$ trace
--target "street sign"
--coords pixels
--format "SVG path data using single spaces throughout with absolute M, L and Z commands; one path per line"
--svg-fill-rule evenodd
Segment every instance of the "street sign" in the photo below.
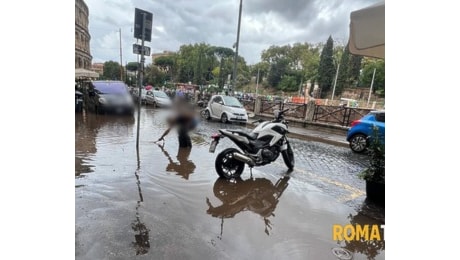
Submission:
M 150 56 L 150 49 L 151 51 L 150 47 L 146 46 L 142 46 L 138 44 L 133 44 L 133 53 L 136 54 L 142 54 L 142 50 L 143 50 L 143 54 L 146 56 Z
M 134 34 L 134 38 L 136 38 L 142 40 L 142 32 L 144 29 L 144 40 L 149 42 L 151 41 L 151 37 L 153 20 L 153 14 L 149 12 L 136 8 L 135 9 L 135 19 Z M 145 24 L 143 24 L 143 14 L 145 14 Z

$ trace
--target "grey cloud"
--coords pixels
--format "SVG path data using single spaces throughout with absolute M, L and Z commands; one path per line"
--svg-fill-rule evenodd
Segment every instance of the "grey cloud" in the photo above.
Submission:
M 132 54 L 132 44 L 136 42 L 132 34 L 135 7 L 153 12 L 153 27 L 152 43 L 145 43 L 155 52 L 166 50 L 178 50 L 179 46 L 183 44 L 202 42 L 229 47 L 236 41 L 237 21 L 239 0 L 201 0 L 152 1 L 138 0 L 127 1 L 119 0 L 102 1 L 98 0 L 86 0 L 90 10 L 91 51 L 95 61 L 118 60 L 119 56 L 117 29 L 122 27 L 123 59 L 128 61 L 136 60 L 136 55 Z M 346 40 L 348 36 L 349 12 L 371 5 L 378 0 L 362 0 L 354 1 L 332 0 L 325 1 L 319 0 L 243 0 L 243 15 L 240 42 L 240 54 L 250 63 L 257 63 L 260 59 L 260 53 L 271 45 L 291 44 L 295 42 L 324 42 L 331 34 L 334 38 Z M 151 62 L 147 57 L 146 61 Z

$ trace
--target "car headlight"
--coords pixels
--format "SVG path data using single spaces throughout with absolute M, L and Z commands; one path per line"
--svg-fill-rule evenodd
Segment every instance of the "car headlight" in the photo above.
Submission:
M 107 104 L 107 100 L 106 99 L 101 97 L 100 99 L 99 97 L 99 102 L 102 104 Z

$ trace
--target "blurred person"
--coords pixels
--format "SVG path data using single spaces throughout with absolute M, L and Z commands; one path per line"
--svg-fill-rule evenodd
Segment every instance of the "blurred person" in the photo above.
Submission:
M 179 147 L 192 147 L 191 138 L 190 140 L 189 132 L 195 129 L 198 124 L 198 120 L 195 115 L 193 107 L 187 102 L 183 96 L 176 96 L 173 106 L 173 114 L 167 118 L 168 127 L 164 133 L 156 142 L 163 141 L 165 136 L 169 134 L 170 130 L 175 127 L 176 127 L 178 134 Z

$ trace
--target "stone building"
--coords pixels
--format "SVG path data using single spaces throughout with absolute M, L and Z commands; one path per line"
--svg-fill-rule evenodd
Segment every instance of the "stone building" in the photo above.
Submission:
M 90 70 L 91 68 L 92 57 L 90 53 L 90 35 L 88 29 L 88 21 L 89 12 L 88 8 L 86 4 L 83 0 L 76 0 L 75 3 L 75 68 L 81 68 Z
M 96 72 L 100 75 L 103 75 L 104 67 L 104 63 L 93 63 L 92 66 L 92 70 Z
M 152 63 L 154 63 L 156 58 L 168 56 L 170 56 L 174 54 L 175 54 L 175 52 L 169 51 L 164 51 L 160 53 L 154 53 L 150 56 L 152 56 Z

